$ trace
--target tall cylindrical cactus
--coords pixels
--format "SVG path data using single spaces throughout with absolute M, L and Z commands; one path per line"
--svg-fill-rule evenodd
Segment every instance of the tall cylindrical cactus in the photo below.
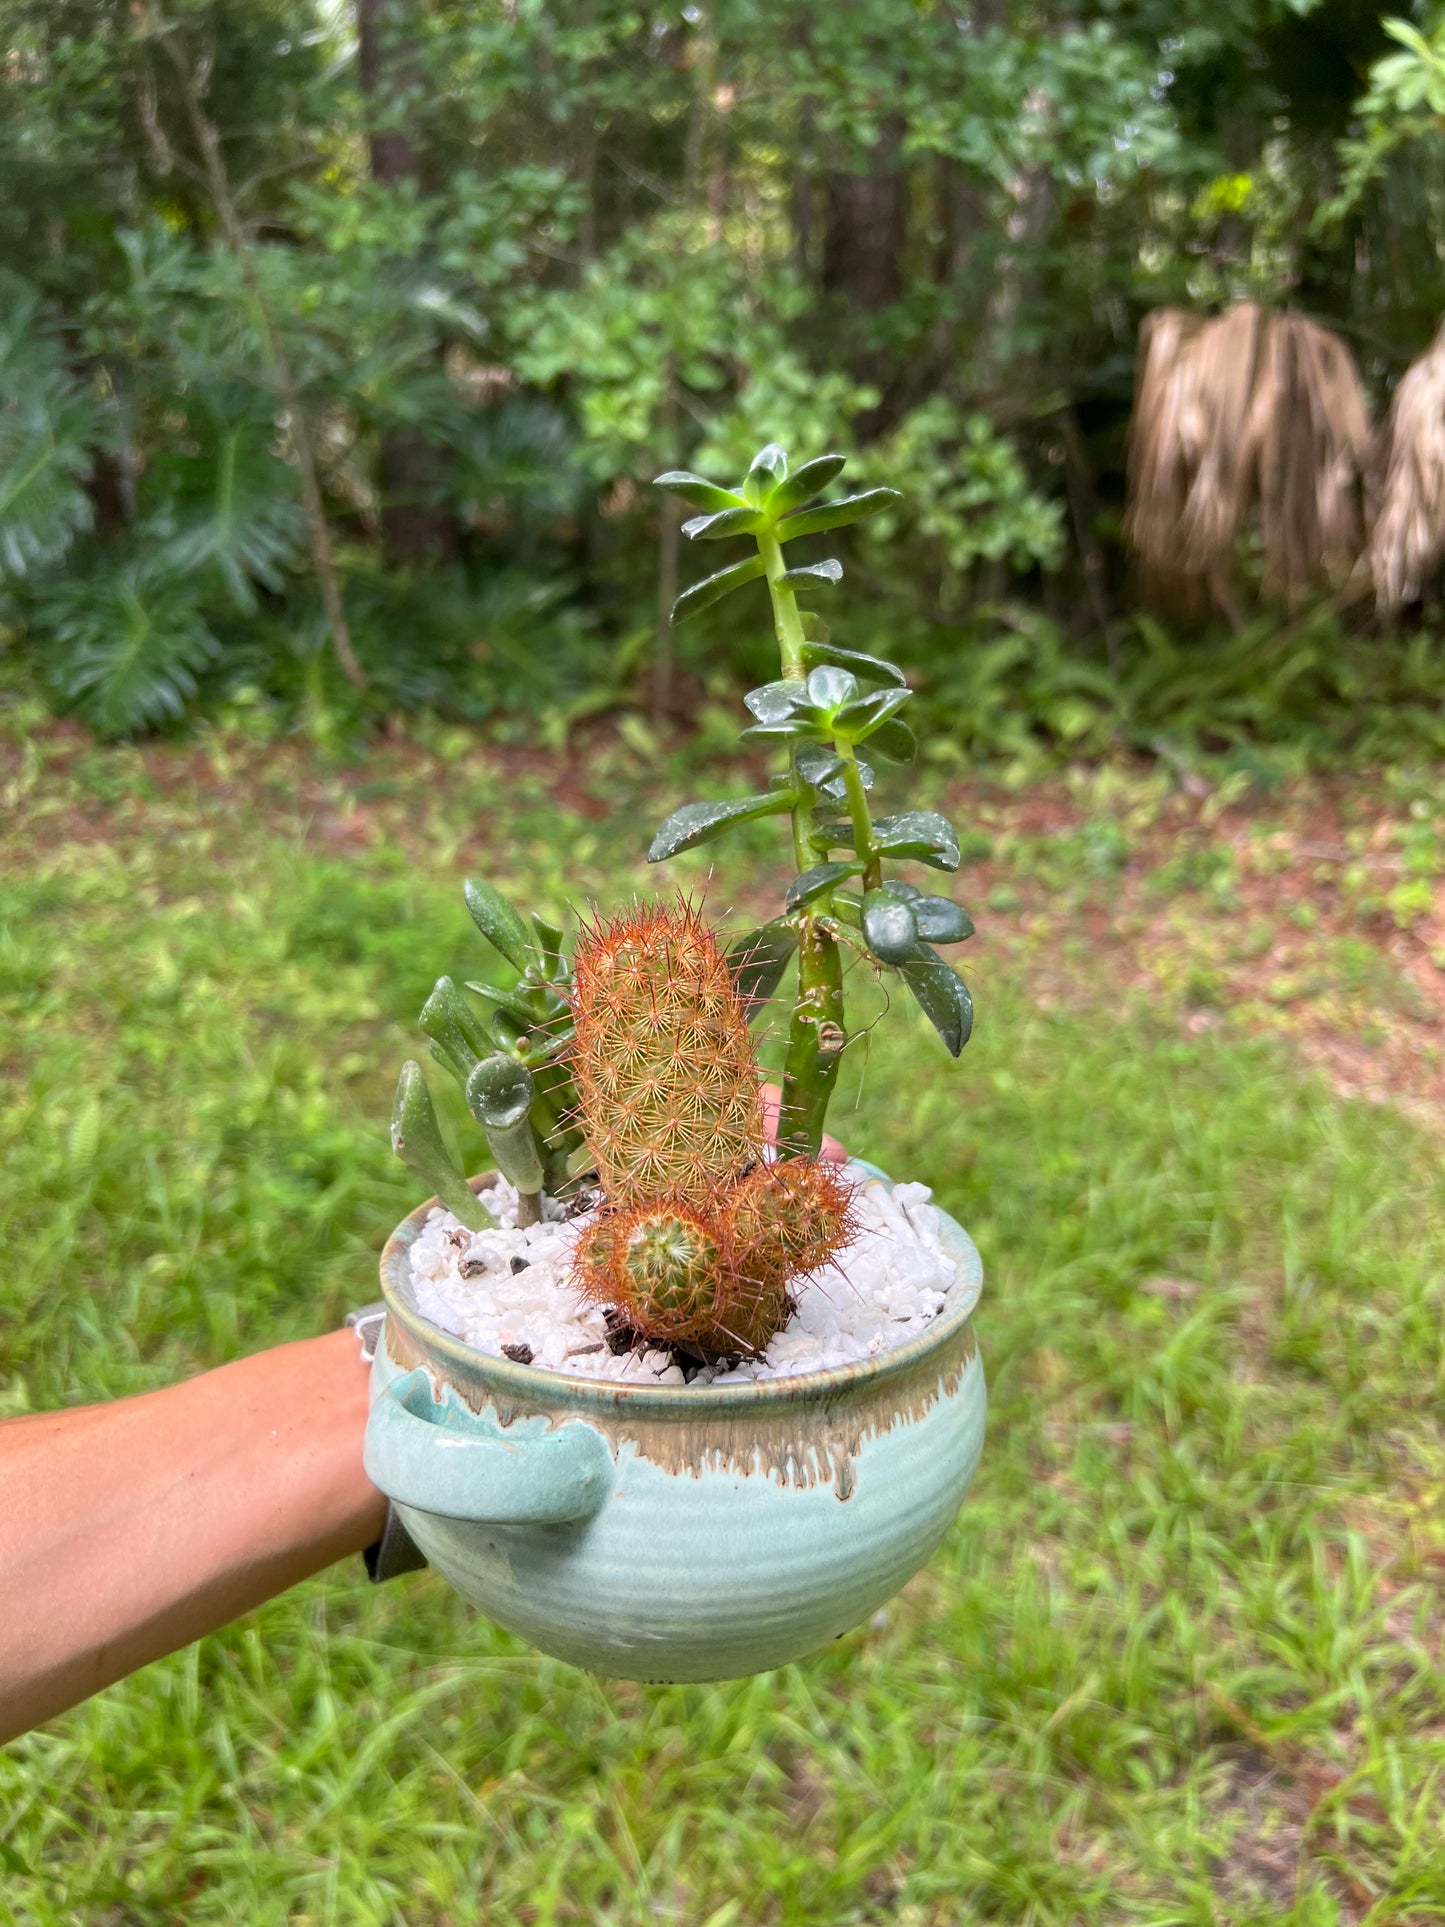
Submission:
M 674 907 L 644 906 L 583 932 L 574 959 L 572 1074 L 583 1132 L 610 1202 L 618 1204 L 669 1196 L 699 1201 L 740 1173 L 762 1153 L 756 1065 L 747 1012 L 710 929 L 695 908 L 684 902 Z

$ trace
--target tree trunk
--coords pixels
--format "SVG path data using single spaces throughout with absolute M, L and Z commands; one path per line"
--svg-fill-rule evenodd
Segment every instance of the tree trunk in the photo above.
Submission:
M 378 473 L 383 541 L 387 556 L 402 565 L 414 565 L 453 555 L 457 549 L 454 520 L 432 502 L 442 473 L 442 453 L 415 428 L 401 428 L 382 437 Z M 422 162 L 406 131 L 393 124 L 392 107 L 405 72 L 404 38 L 407 21 L 407 0 L 356 0 L 359 82 L 367 110 L 371 175 L 377 183 L 394 188 L 411 181 L 424 188 Z
M 146 13 L 148 30 L 158 40 L 176 75 L 181 102 L 204 163 L 207 181 L 224 238 L 241 276 L 271 368 L 275 395 L 285 415 L 295 455 L 312 557 L 335 654 L 343 674 L 358 690 L 367 687 L 367 679 L 354 651 L 322 496 L 313 436 L 305 401 L 265 294 L 249 236 L 237 210 L 221 148 L 220 134 L 202 104 L 205 79 L 199 81 L 185 50 L 177 43 L 174 25 Z
M 892 119 L 873 148 L 868 172 L 832 174 L 828 181 L 822 269 L 823 290 L 844 296 L 851 307 L 871 314 L 899 299 L 902 288 L 901 262 L 907 209 L 906 182 L 899 160 L 901 125 Z
M 889 394 L 899 375 L 894 356 L 869 340 L 867 318 L 897 301 L 902 294 L 902 259 L 907 213 L 907 182 L 899 157 L 903 123 L 894 116 L 887 123 L 871 154 L 868 170 L 862 174 L 834 173 L 827 180 L 822 253 L 822 287 L 836 298 L 847 317 L 859 324 L 849 362 L 855 379 L 872 385 L 880 395 L 879 403 L 859 416 L 857 426 L 864 436 L 877 431 L 895 410 Z

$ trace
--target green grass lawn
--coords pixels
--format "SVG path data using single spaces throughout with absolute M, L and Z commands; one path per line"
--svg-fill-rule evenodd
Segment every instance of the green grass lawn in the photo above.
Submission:
M 917 1023 L 895 1012 L 832 1120 L 857 1150 L 927 1182 L 975 1234 L 989 1272 L 979 1326 L 991 1383 L 991 1434 L 974 1493 L 933 1564 L 878 1618 L 805 1665 L 717 1688 L 646 1688 L 593 1681 L 472 1616 L 432 1573 L 373 1589 L 342 1567 L 0 1753 L 0 1919 L 30 1927 L 148 1927 L 161 1922 L 427 1927 L 562 1923 L 942 1927 L 965 1922 L 1412 1922 L 1445 1918 L 1442 1351 L 1445 1197 L 1437 1142 L 1390 1109 L 1341 1102 L 1276 1041 L 1223 1024 L 1193 1031 L 1168 1007 L 1097 991 L 1041 1001 L 979 906 L 976 1040 L 954 1067 Z M 481 869 L 553 909 L 646 887 L 641 757 L 601 756 L 584 779 L 539 762 L 509 778 L 464 738 L 373 779 L 238 750 L 92 753 L 55 734 L 0 749 L 0 1111 L 0 1412 L 132 1392 L 277 1340 L 321 1330 L 374 1292 L 376 1249 L 418 1189 L 384 1144 L 391 1086 L 432 978 L 483 959 L 459 901 L 460 876 Z

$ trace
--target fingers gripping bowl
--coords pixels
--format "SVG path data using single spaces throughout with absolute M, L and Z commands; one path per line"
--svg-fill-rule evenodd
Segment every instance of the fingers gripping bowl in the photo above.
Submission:
M 416 1307 L 408 1255 L 434 1204 L 429 1201 L 399 1225 L 382 1254 L 381 1283 L 389 1312 L 374 1363 L 365 1463 L 428 1559 L 472 1604 L 545 1651 L 601 1674 L 651 1681 L 715 1680 L 769 1669 L 812 1651 L 868 1616 L 929 1559 L 962 1503 L 982 1451 L 986 1395 L 972 1317 L 983 1279 L 977 1252 L 963 1229 L 943 1215 L 939 1232 L 956 1268 L 941 1311 L 922 1335 L 878 1356 L 836 1369 L 743 1384 L 668 1386 L 591 1379 L 520 1364 L 476 1350 L 423 1317 Z M 848 1174 L 860 1182 L 890 1183 L 876 1168 L 854 1161 Z

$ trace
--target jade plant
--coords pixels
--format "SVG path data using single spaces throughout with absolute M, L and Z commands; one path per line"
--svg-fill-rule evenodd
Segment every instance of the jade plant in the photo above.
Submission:
M 790 471 L 785 451 L 771 443 L 757 454 L 737 491 L 680 470 L 661 475 L 656 484 L 703 512 L 683 524 L 684 534 L 701 542 L 748 536 L 757 552 L 688 588 L 674 606 L 673 622 L 688 619 L 759 577 L 767 579 L 781 674 L 744 697 L 754 722 L 742 731 L 743 743 L 777 745 L 787 753 L 787 767 L 764 793 L 727 801 L 688 803 L 668 817 L 651 843 L 650 861 L 662 861 L 762 817 L 787 817 L 795 870 L 780 915 L 741 939 L 732 950 L 736 980 L 751 1002 L 770 999 L 796 953 L 797 987 L 789 1028 L 777 1141 L 782 1157 L 818 1156 L 827 1108 L 849 1040 L 843 998 L 843 954 L 854 953 L 877 971 L 898 978 L 924 1011 L 952 1055 L 958 1056 L 971 1033 L 972 1005 L 967 986 L 932 945 L 960 942 L 974 931 L 969 915 L 948 896 L 930 894 L 888 872 L 901 861 L 952 872 L 961 860 L 957 836 L 945 816 L 930 810 L 873 815 L 874 761 L 911 764 L 918 744 L 900 713 L 912 695 L 903 671 L 889 660 L 836 645 L 822 617 L 798 600 L 836 587 L 844 572 L 835 558 L 789 566 L 784 545 L 860 521 L 901 499 L 885 487 L 811 506 L 845 467 L 843 456 L 822 455 Z
M 456 1080 L 500 1170 L 518 1192 L 520 1224 L 539 1221 L 545 1198 L 596 1178 L 601 1204 L 578 1238 L 575 1281 L 639 1338 L 706 1358 L 760 1351 L 790 1315 L 789 1283 L 839 1253 L 853 1234 L 849 1184 L 819 1157 L 828 1104 L 849 1039 L 842 987 L 845 955 L 906 987 L 956 1057 L 971 1032 L 968 988 L 933 946 L 967 939 L 973 927 L 963 908 L 891 873 L 902 861 L 953 871 L 959 843 L 947 819 L 930 810 L 873 815 L 874 762 L 911 763 L 917 742 L 900 713 L 912 693 L 896 664 L 835 644 L 821 617 L 798 599 L 837 585 L 844 571 L 835 558 L 788 567 L 785 544 L 858 521 L 899 499 L 886 488 L 816 505 L 845 463 L 826 455 L 791 471 L 779 446 L 759 452 L 738 491 L 677 471 L 657 483 L 702 511 L 683 527 L 692 540 L 751 537 L 757 552 L 690 587 L 672 613 L 680 622 L 754 580 L 766 579 L 780 654 L 780 677 L 748 693 L 743 743 L 780 745 L 788 762 L 760 795 L 682 805 L 659 828 L 648 854 L 657 863 L 762 817 L 787 817 L 795 872 L 778 915 L 736 941 L 724 959 L 712 930 L 691 902 L 644 906 L 585 928 L 569 962 L 558 929 L 540 915 L 525 918 L 490 884 L 468 881 L 465 900 L 478 927 L 516 975 L 510 988 L 441 978 L 420 1014 L 433 1056 Z M 405 1065 L 391 1125 L 393 1145 L 472 1231 L 496 1223 L 446 1148 L 420 1065 Z M 774 1158 L 764 1150 L 753 1022 L 797 959 Z

